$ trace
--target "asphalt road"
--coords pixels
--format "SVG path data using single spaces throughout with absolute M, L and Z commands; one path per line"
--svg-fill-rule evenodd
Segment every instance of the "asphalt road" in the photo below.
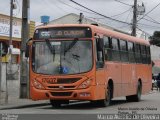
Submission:
M 21 114 L 26 114 L 22 116 L 20 115 L 19 118 L 23 117 L 27 119 L 25 120 L 29 120 L 28 116 L 29 117 L 33 117 L 35 120 L 37 116 L 39 120 L 43 119 L 47 120 L 50 118 L 57 120 L 64 120 L 68 119 L 73 120 L 77 119 L 82 120 L 83 118 L 83 120 L 87 118 L 87 120 L 89 119 L 93 120 L 94 119 L 100 119 L 103 117 L 106 119 L 103 115 L 108 114 L 113 114 L 111 115 L 118 114 L 125 114 L 129 113 L 142 114 L 160 114 L 160 92 L 154 91 L 150 93 L 142 96 L 142 100 L 139 102 L 126 102 L 125 98 L 123 97 L 114 99 L 111 106 L 107 107 L 103 107 L 95 106 L 89 102 L 74 102 L 68 105 L 64 105 L 60 108 L 57 109 L 52 107 L 49 103 L 47 103 L 43 105 L 32 106 L 32 105 L 20 107 L 21 108 L 11 108 L 3 110 L 0 110 L 0 112 L 2 116 L 1 117 L 5 116 L 5 114 L 14 115 Z M 19 119 L 17 120 L 22 120 L 20 119 Z

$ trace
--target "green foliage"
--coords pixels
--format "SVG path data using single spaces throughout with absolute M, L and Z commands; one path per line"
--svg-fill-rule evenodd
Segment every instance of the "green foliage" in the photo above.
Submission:
M 153 36 L 150 37 L 150 43 L 153 45 L 159 46 L 160 48 L 160 31 L 155 31 L 153 35 Z

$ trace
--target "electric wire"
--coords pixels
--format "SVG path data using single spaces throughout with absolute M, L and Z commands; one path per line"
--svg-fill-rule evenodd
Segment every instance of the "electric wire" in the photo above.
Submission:
M 67 12 L 64 10 L 62 9 L 64 8 L 59 7 L 56 3 L 55 1 L 54 4 L 51 4 L 47 1 L 49 0 L 44 0 L 44 2 L 48 5 L 46 6 L 50 6 L 53 5 L 59 9 L 61 9 L 58 11 L 64 11 L 62 12 L 69 13 Z
M 131 25 L 131 23 L 129 23 L 115 19 L 102 14 L 95 11 L 84 6 L 72 0 L 69 0 L 72 2 L 78 5 L 79 6 L 80 6 L 96 14 L 104 17 L 114 21 L 126 24 Z
M 60 0 L 58 0 L 59 2 L 65 5 L 74 9 L 82 12 L 92 14 L 96 14 L 94 13 L 93 13 L 83 10 L 80 9 L 72 6 Z
M 150 37 L 151 36 L 153 35 L 151 35 L 147 32 L 138 27 L 136 28 L 143 32 Z
M 145 14 L 138 20 L 136 21 L 139 22 L 141 20 L 150 13 L 160 5 L 160 3 L 158 4 L 150 10 L 150 11 Z
M 151 28 L 160 28 L 160 26 L 155 26 L 142 23 L 138 23 L 136 24 L 140 25 Z
M 132 7 L 128 9 L 123 12 L 116 15 L 111 16 L 109 17 L 114 17 L 122 15 L 128 12 L 132 9 Z
M 125 21 L 126 23 L 132 11 L 132 9 L 131 9 Z
M 133 6 L 131 5 L 118 0 L 113 0 L 115 1 L 128 6 Z
M 156 24 L 160 24 L 160 23 L 154 22 L 156 21 L 149 20 L 145 18 L 142 18 L 145 20 L 149 22 L 155 23 Z
M 157 21 L 151 17 L 147 15 L 147 17 L 154 21 L 155 22 L 159 24 L 160 24 L 160 22 Z

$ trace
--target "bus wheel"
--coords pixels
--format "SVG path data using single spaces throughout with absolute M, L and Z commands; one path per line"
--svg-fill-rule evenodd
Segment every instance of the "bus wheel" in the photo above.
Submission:
M 126 96 L 126 100 L 129 102 L 139 102 L 141 100 L 142 88 L 140 81 L 138 81 L 137 92 L 137 94 L 136 95 Z
M 104 100 L 100 100 L 100 102 L 99 100 L 100 106 L 105 107 L 110 105 L 111 104 L 112 92 L 111 86 L 108 84 L 106 91 L 105 95 L 106 93 L 105 98 Z
M 50 105 L 51 103 L 52 107 L 57 108 L 61 107 L 61 103 L 62 105 L 61 101 L 57 100 L 50 100 Z

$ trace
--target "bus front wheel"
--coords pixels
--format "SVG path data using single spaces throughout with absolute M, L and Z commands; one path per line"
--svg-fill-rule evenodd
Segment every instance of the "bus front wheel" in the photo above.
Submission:
M 101 100 L 98 101 L 101 106 L 104 107 L 109 106 L 111 104 L 112 94 L 112 88 L 111 90 L 112 86 L 111 88 L 110 84 L 108 84 L 105 94 L 105 99 Z

